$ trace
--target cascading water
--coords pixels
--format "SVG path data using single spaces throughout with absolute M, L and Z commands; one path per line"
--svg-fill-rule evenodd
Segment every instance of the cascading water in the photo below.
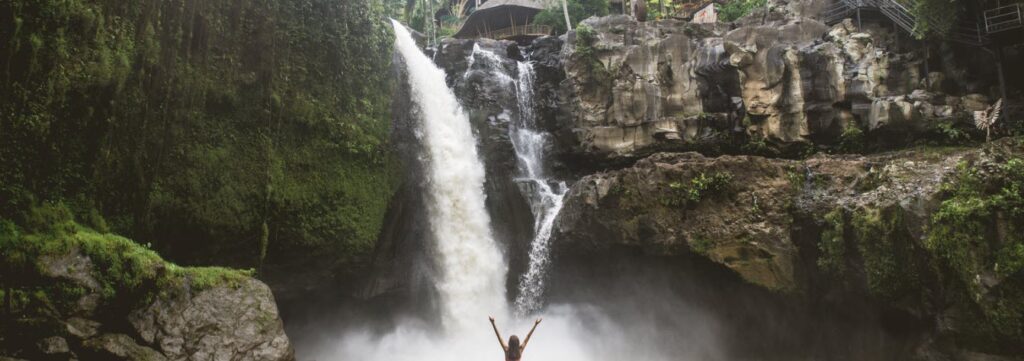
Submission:
M 303 354 L 302 359 L 331 360 L 403 361 L 449 361 L 499 359 L 503 356 L 485 317 L 496 316 L 506 338 L 529 330 L 530 321 L 511 317 L 505 295 L 506 262 L 492 236 L 483 187 L 485 175 L 469 120 L 452 91 L 446 85 L 444 72 L 422 53 L 407 30 L 394 21 L 397 50 L 404 60 L 415 114 L 420 120 L 419 135 L 424 147 L 427 212 L 436 252 L 432 254 L 438 267 L 437 283 L 442 329 L 418 318 L 395 317 L 391 329 L 383 333 L 371 326 L 354 324 L 340 334 L 329 335 L 314 349 Z M 546 137 L 533 119 L 532 92 L 533 71 L 529 64 L 520 63 L 518 79 L 511 78 L 496 55 L 476 48 L 473 59 L 501 84 L 517 94 L 520 116 L 510 123 L 510 136 L 518 158 L 520 185 L 531 201 L 536 223 L 536 235 L 531 249 L 529 270 L 522 279 L 517 307 L 523 312 L 539 312 L 547 262 L 547 243 L 555 217 L 560 209 L 566 186 L 549 178 L 543 166 Z M 680 360 L 679 355 L 663 353 L 649 346 L 649 340 L 661 336 L 645 321 L 629 326 L 612 319 L 598 307 L 584 303 L 576 305 L 546 305 L 542 311 L 545 320 L 529 343 L 527 359 L 571 361 L 627 359 L 646 360 Z
M 516 89 L 519 115 L 509 128 L 511 141 L 517 156 L 520 177 L 518 184 L 529 200 L 534 218 L 535 233 L 531 245 L 527 272 L 521 278 L 515 303 L 516 314 L 522 315 L 539 310 L 542 305 L 545 277 L 549 261 L 549 249 L 548 244 L 555 219 L 562 207 L 564 196 L 568 189 L 564 182 L 556 181 L 548 177 L 544 166 L 545 150 L 548 144 L 548 134 L 539 128 L 534 115 L 533 100 L 534 71 L 530 62 L 519 62 Z
M 428 214 L 438 253 L 441 273 L 438 287 L 445 326 L 463 329 L 492 313 L 503 314 L 506 307 L 504 281 L 507 268 L 502 255 L 492 237 L 483 188 L 485 172 L 477 153 L 476 144 L 469 120 L 452 91 L 446 85 L 444 72 L 422 53 L 409 33 L 401 24 L 394 22 L 397 40 L 396 47 L 406 63 L 411 94 L 419 115 L 428 164 L 427 169 Z

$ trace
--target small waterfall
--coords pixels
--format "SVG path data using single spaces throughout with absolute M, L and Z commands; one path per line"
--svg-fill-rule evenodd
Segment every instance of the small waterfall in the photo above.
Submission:
M 540 309 L 544 290 L 544 283 L 549 262 L 549 248 L 548 244 L 555 218 L 562 208 L 564 196 L 568 189 L 564 182 L 554 180 L 548 176 L 544 166 L 545 149 L 548 144 L 548 134 L 539 128 L 534 115 L 533 92 L 535 73 L 531 64 L 527 62 L 518 62 L 518 78 L 516 82 L 516 92 L 519 115 L 509 127 L 510 139 L 517 157 L 520 189 L 529 200 L 535 221 L 534 226 L 535 232 L 531 245 L 527 272 L 520 278 L 519 294 L 515 301 L 515 311 L 521 316 Z
M 473 329 L 490 314 L 502 315 L 506 313 L 505 286 L 506 263 L 492 236 L 489 217 L 485 205 L 484 185 L 485 171 L 479 156 L 469 120 L 452 91 L 446 85 L 444 72 L 422 53 L 405 27 L 393 20 L 396 37 L 396 48 L 402 56 L 408 69 L 408 81 L 418 116 L 427 158 L 427 181 L 428 215 L 435 240 L 441 275 L 437 286 L 441 299 L 442 317 L 445 327 L 452 331 Z

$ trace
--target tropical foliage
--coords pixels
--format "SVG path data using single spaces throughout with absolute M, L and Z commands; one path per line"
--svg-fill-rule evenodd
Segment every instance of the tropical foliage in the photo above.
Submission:
M 263 255 L 322 252 L 327 254 L 365 252 L 371 248 L 394 185 L 394 160 L 387 149 L 391 84 L 388 75 L 393 36 L 384 16 L 385 5 L 377 1 L 306 0 L 279 2 L 116 0 L 0 1 L 0 27 L 0 175 L 0 216 L 23 225 L 32 206 L 52 201 L 65 201 L 80 217 L 105 218 L 109 229 L 147 243 L 171 259 L 188 263 L 222 263 L 246 267 L 257 265 Z
M 569 14 L 570 20 L 574 27 L 583 20 L 592 16 L 604 16 L 608 14 L 609 10 L 609 5 L 608 0 L 567 0 L 566 4 Z M 561 4 L 557 3 L 558 4 L 542 11 L 535 16 L 534 21 L 535 24 L 552 26 L 557 34 L 565 33 L 567 30 L 564 13 Z

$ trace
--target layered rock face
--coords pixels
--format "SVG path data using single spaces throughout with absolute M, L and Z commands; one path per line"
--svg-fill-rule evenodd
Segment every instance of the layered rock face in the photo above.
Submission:
M 925 55 L 920 51 L 897 52 L 894 44 L 900 35 L 874 26 L 858 31 L 849 20 L 831 27 L 811 19 L 773 12 L 772 21 L 730 29 L 729 24 L 693 24 L 672 20 L 638 23 L 626 16 L 587 19 L 578 30 L 569 34 L 560 54 L 566 82 L 554 77 L 561 87 L 561 103 L 551 106 L 569 109 L 570 116 L 562 117 L 560 126 L 572 136 L 568 149 L 569 154 L 601 159 L 617 159 L 641 156 L 659 150 L 696 150 L 716 153 L 763 148 L 782 149 L 813 146 L 836 146 L 849 129 L 881 133 L 894 132 L 919 138 L 942 124 L 955 124 L 991 102 L 979 94 L 945 94 L 940 91 L 944 73 L 921 74 L 920 67 Z

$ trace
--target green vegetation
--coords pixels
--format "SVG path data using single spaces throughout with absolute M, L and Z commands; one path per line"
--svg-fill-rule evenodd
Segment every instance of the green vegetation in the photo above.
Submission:
M 979 330 L 990 335 L 982 338 L 1007 337 L 1019 340 L 1024 339 L 1024 285 L 1019 276 L 1024 267 L 1024 158 L 1010 158 L 1001 163 L 994 164 L 960 163 L 956 176 L 944 185 L 943 191 L 949 196 L 933 216 L 925 246 L 941 258 L 965 290 L 965 298 L 977 304 L 983 317 L 993 326 L 991 330 Z M 994 278 L 1001 281 L 995 286 L 986 286 L 982 278 Z
M 570 20 L 575 28 L 579 27 L 580 22 L 592 16 L 604 16 L 609 14 L 609 4 L 608 0 L 567 0 L 566 4 L 569 14 Z M 564 13 L 560 1 L 556 1 L 554 5 L 547 9 L 543 10 L 534 17 L 533 24 L 553 26 L 556 34 L 561 34 L 567 32 Z
M 598 56 L 598 40 L 599 34 L 594 29 L 584 23 L 575 29 L 576 38 L 574 46 L 574 51 L 573 55 L 575 62 L 583 67 L 583 73 L 590 75 L 584 78 L 586 83 L 584 85 L 588 87 L 595 87 L 606 93 L 611 92 L 612 80 L 612 75 Z
M 183 289 L 185 282 L 192 291 L 199 291 L 218 286 L 237 287 L 253 273 L 216 267 L 184 268 L 165 261 L 153 251 L 128 239 L 111 234 L 102 234 L 76 223 L 70 210 L 64 204 L 48 204 L 33 209 L 25 227 L 20 227 L 9 221 L 0 219 L 0 287 L 13 294 L 21 295 L 20 310 L 30 315 L 39 308 L 68 313 L 79 298 L 88 293 L 99 293 L 102 306 L 118 307 L 148 301 L 160 293 Z M 68 266 L 58 260 L 64 257 L 74 257 L 78 254 L 90 259 L 92 267 Z M 95 289 L 87 289 L 89 282 L 80 280 L 87 275 L 96 281 Z M 79 270 L 89 272 L 84 275 L 76 275 Z M 67 272 L 68 276 L 55 276 Z M 54 265 L 65 265 L 59 268 Z
M 967 131 L 954 120 L 942 120 L 937 123 L 937 130 L 943 143 L 948 144 L 963 144 L 966 142 L 970 141 L 970 133 Z
M 897 208 L 878 209 L 866 208 L 854 213 L 850 223 L 857 241 L 857 248 L 863 263 L 868 289 L 873 294 L 893 300 L 899 300 L 905 297 L 912 297 L 920 295 L 920 265 L 916 254 L 918 246 L 908 234 L 904 223 L 902 210 Z
M 846 258 L 845 227 L 844 214 L 841 208 L 836 208 L 824 216 L 825 226 L 820 238 L 818 245 L 820 255 L 817 264 L 820 268 L 828 273 L 838 276 L 844 275 L 846 271 Z
M 1013 158 L 1002 164 L 982 170 L 966 162 L 959 163 L 955 180 L 944 184 L 943 190 L 951 196 L 943 202 L 933 218 L 933 226 L 929 235 L 927 245 L 949 260 L 952 266 L 968 281 L 973 280 L 975 275 L 989 271 L 1005 277 L 1024 269 L 1024 228 L 1024 175 L 1024 158 Z M 1001 227 L 1006 227 L 1000 240 L 994 244 L 986 240 L 1000 239 L 1001 234 L 993 233 Z
M 916 300 L 911 304 L 920 305 L 924 297 L 922 279 L 928 265 L 921 262 L 920 247 L 908 233 L 903 218 L 903 210 L 897 207 L 881 209 L 866 207 L 851 211 L 848 218 L 842 208 L 836 208 L 824 216 L 825 225 L 818 243 L 820 253 L 817 264 L 822 270 L 840 279 L 855 276 L 849 270 L 849 262 L 853 262 L 859 270 L 863 270 L 864 285 L 870 293 L 880 298 L 896 302 L 908 299 Z
M 685 183 L 681 182 L 672 182 L 667 185 L 669 189 L 666 196 L 661 199 L 662 205 L 668 207 L 681 207 L 692 206 L 709 197 L 723 194 L 730 187 L 733 176 L 730 172 L 716 172 L 708 176 L 706 173 L 702 172 Z
M 694 235 L 689 244 L 692 250 L 697 253 L 703 255 L 707 255 L 710 250 L 715 246 L 715 242 L 709 238 L 703 235 Z
M 391 85 L 389 70 L 393 38 L 380 1 L 305 0 L 292 2 L 64 0 L 0 2 L 0 13 L 12 16 L 0 28 L 0 155 L 0 216 L 22 224 L 32 206 L 53 201 L 65 201 L 90 228 L 131 236 L 179 262 L 257 267 L 266 254 L 268 264 L 289 253 L 349 261 L 371 250 L 397 179 L 396 161 L 387 147 Z
M 915 16 L 915 20 L 914 36 L 920 39 L 931 36 L 940 38 L 946 36 L 955 25 L 958 19 L 958 13 L 962 12 L 961 8 L 960 0 L 915 0 L 910 7 L 910 12 Z
M 747 138 L 747 142 L 741 146 L 741 150 L 746 153 L 771 157 L 779 156 L 780 154 L 779 150 L 768 142 L 768 138 L 759 133 L 749 134 Z M 750 118 L 748 117 L 744 118 L 744 122 L 749 128 L 749 123 L 747 123 Z
M 839 151 L 846 153 L 858 153 L 863 151 L 866 145 L 864 132 L 855 124 L 848 124 L 841 133 L 838 147 Z
M 913 233 L 916 227 L 907 218 L 912 214 L 898 206 L 883 208 L 862 207 L 847 212 L 838 207 L 824 216 L 824 227 L 818 243 L 818 266 L 837 280 L 858 282 L 873 295 L 887 301 L 921 310 L 938 309 L 930 312 L 943 312 L 951 306 L 962 314 L 964 322 L 957 322 L 957 341 L 983 351 L 1005 352 L 1024 340 L 1024 255 L 1024 159 L 997 154 L 989 154 L 991 161 L 974 160 L 961 162 L 954 176 L 943 185 L 941 203 L 928 222 L 923 239 Z M 994 147 L 986 152 L 998 152 Z
M 732 0 L 723 4 L 717 5 L 718 15 L 719 21 L 726 22 L 732 22 L 758 9 L 763 9 L 766 5 L 767 0 Z

